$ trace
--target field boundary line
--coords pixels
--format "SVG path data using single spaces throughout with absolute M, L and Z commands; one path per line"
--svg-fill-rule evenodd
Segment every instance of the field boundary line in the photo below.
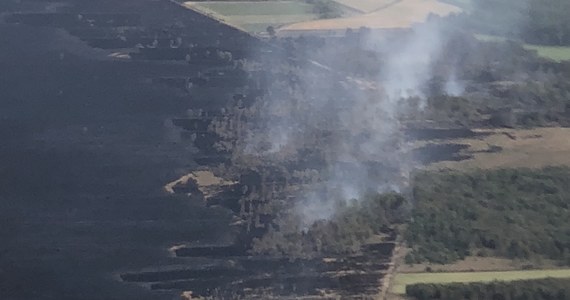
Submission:
M 333 0 L 334 3 L 344 8 L 344 9 L 352 11 L 356 13 L 362 14 L 366 14 L 367 12 L 356 8 L 354 7 L 349 6 L 343 3 L 339 2 L 335 0 Z
M 369 12 L 370 13 L 374 13 L 385 9 L 390 7 L 403 1 L 404 0 L 395 0 L 378 8 L 374 10 Z
M 209 18 L 218 22 L 219 23 L 241 31 L 245 33 L 254 38 L 259 39 L 256 35 L 254 35 L 242 28 L 234 24 L 229 23 L 229 22 L 222 18 L 222 15 L 203 7 L 199 7 L 199 5 L 190 5 L 185 3 L 198 4 L 201 2 L 194 2 L 190 1 L 186 2 L 179 2 L 175 0 L 168 0 L 171 2 L 185 9 L 191 10 L 199 14 Z

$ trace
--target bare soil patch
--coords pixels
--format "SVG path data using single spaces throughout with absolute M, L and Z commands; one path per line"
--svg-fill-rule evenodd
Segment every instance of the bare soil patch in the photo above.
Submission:
M 443 141 L 430 141 L 430 143 L 456 143 L 470 146 L 463 151 L 463 153 L 473 155 L 471 159 L 460 161 L 450 161 L 440 162 L 429 165 L 427 169 L 467 169 L 480 168 L 484 169 L 499 168 L 511 168 L 522 167 L 537 168 L 549 166 L 562 165 L 570 166 L 570 128 L 539 128 L 523 130 L 510 129 L 490 130 L 478 130 L 476 131 L 490 134 L 482 137 L 463 139 L 451 139 Z

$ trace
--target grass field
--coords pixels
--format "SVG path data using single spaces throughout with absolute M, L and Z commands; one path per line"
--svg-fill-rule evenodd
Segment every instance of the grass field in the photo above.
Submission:
M 552 46 L 533 45 L 529 44 L 524 44 L 523 47 L 528 50 L 536 51 L 538 56 L 554 60 L 559 62 L 564 61 L 570 60 L 570 47 Z M 496 42 L 501 41 L 506 41 L 509 39 L 502 37 L 489 35 L 477 34 L 475 36 L 478 40 L 485 41 Z
M 288 24 L 318 19 L 317 15 L 313 13 L 313 6 L 309 4 L 299 1 L 267 1 L 263 2 L 255 1 L 210 1 L 206 2 L 185 2 L 185 6 L 212 15 L 217 18 L 250 32 L 264 32 L 268 26 L 272 26 L 276 27 Z
M 517 271 L 524 270 L 525 267 L 532 266 L 536 269 L 561 269 L 556 261 L 547 259 L 534 260 L 508 259 L 509 258 L 493 257 L 468 256 L 463 259 L 452 263 L 444 264 L 426 263 L 409 265 L 402 262 L 398 269 L 398 272 L 405 273 L 424 273 L 428 267 L 434 272 L 443 272 L 447 273 L 452 272 L 479 272 L 502 271 Z
M 555 278 L 570 278 L 570 269 L 561 269 L 559 270 L 537 270 L 517 271 L 495 272 L 474 272 L 452 273 L 405 273 L 397 274 L 394 280 L 392 288 L 392 292 L 398 294 L 404 294 L 406 285 L 420 283 L 462 283 L 473 282 L 506 281 L 537 279 L 552 277 Z
M 464 152 L 475 156 L 471 159 L 455 162 L 449 161 L 440 162 L 429 165 L 427 169 L 472 169 L 480 168 L 484 169 L 499 168 L 510 168 L 523 167 L 538 168 L 548 166 L 558 166 L 563 165 L 570 166 L 570 128 L 536 128 L 538 129 L 520 130 L 511 129 L 491 130 L 477 130 L 481 132 L 490 134 L 484 137 L 471 139 L 451 139 L 443 141 L 430 141 L 430 143 L 453 143 L 464 144 L 470 146 Z M 499 152 L 484 152 L 491 146 L 497 146 L 503 149 Z
M 536 51 L 539 56 L 551 59 L 558 62 L 562 61 L 566 61 L 570 60 L 570 47 L 543 46 L 527 44 L 523 46 L 528 50 L 532 50 Z
M 257 15 L 273 16 L 274 15 L 289 15 L 312 14 L 312 5 L 299 1 L 268 1 L 264 2 L 252 1 L 209 1 L 207 2 L 195 2 L 194 4 L 216 12 L 222 15 L 229 16 L 235 16 L 242 15 L 246 16 Z
M 364 13 L 369 13 L 396 3 L 402 0 L 333 0 L 336 2 Z

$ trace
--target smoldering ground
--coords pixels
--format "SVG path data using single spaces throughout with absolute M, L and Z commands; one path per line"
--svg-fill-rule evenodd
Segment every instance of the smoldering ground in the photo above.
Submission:
M 378 193 L 398 191 L 405 187 L 410 172 L 416 165 L 411 156 L 409 146 L 403 139 L 404 133 L 401 117 L 411 111 L 422 111 L 426 105 L 428 83 L 434 76 L 434 64 L 442 59 L 442 51 L 446 43 L 446 23 L 440 20 L 432 20 L 424 24 L 420 24 L 387 43 L 382 33 L 368 32 L 360 42 L 362 47 L 381 54 L 380 73 L 372 78 L 359 78 L 355 80 L 368 82 L 373 88 L 356 87 L 350 79 L 318 67 L 309 61 L 294 68 L 287 66 L 272 66 L 272 68 L 284 68 L 293 83 L 278 82 L 269 88 L 270 92 L 255 120 L 262 125 L 243 142 L 247 153 L 264 160 L 282 160 L 299 153 L 303 149 L 319 148 L 323 154 L 319 177 L 324 185 L 299 192 L 293 212 L 301 217 L 302 228 L 308 226 L 318 220 L 329 219 L 335 214 L 335 202 L 339 199 L 348 203 L 353 199 L 360 199 L 362 195 L 371 191 Z M 463 88 L 455 72 L 450 71 L 446 77 L 445 90 L 451 94 L 460 94 Z M 341 52 L 331 48 L 322 52 L 326 61 L 342 60 Z

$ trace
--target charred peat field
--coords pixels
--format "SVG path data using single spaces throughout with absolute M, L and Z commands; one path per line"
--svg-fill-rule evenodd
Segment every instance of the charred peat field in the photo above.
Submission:
M 413 174 L 427 164 L 442 161 L 459 161 L 473 158 L 468 145 L 444 141 L 452 139 L 482 138 L 487 134 L 471 129 L 517 126 L 536 115 L 549 114 L 554 122 L 564 123 L 566 111 L 518 110 L 506 116 L 505 107 L 486 100 L 517 92 L 517 82 L 495 83 L 502 78 L 519 78 L 520 70 L 568 67 L 542 60 L 515 44 L 484 44 L 454 26 L 455 18 L 435 18 L 411 28 L 394 31 L 348 30 L 344 36 L 259 38 L 170 0 L 20 0 L 0 3 L 0 199 L 0 299 L 8 299 L 334 299 L 378 299 L 384 297 L 390 283 L 404 227 L 414 206 Z M 495 62 L 512 54 L 521 60 Z M 488 152 L 501 151 L 500 147 L 489 147 Z

